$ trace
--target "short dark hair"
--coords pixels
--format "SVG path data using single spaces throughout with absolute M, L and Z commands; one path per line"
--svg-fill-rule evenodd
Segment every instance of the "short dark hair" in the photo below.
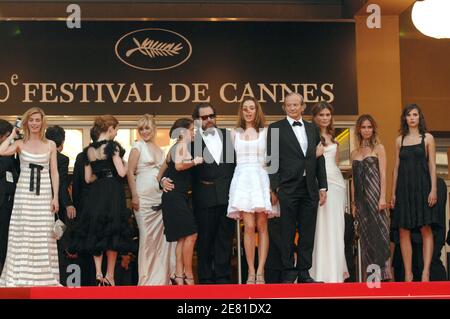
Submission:
M 56 146 L 57 147 L 61 146 L 65 139 L 65 130 L 61 127 L 57 125 L 49 127 L 48 127 L 46 131 L 45 136 L 48 140 L 51 140 L 55 142 Z
M 192 118 L 195 120 L 199 119 L 199 110 L 202 108 L 211 107 L 213 110 L 214 114 L 216 114 L 216 110 L 213 105 L 212 105 L 208 103 L 203 103 L 196 105 L 192 114 Z
M 6 134 L 7 133 L 11 133 L 13 129 L 13 125 L 9 122 L 3 119 L 0 119 L 0 136 L 2 136 Z

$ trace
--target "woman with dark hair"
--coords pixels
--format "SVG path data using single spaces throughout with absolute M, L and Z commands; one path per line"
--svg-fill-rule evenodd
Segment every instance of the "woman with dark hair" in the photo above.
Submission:
M 19 175 L 18 159 L 14 155 L 9 156 L 0 156 L 0 274 L 2 271 L 6 256 L 8 240 L 8 233 L 11 215 L 13 207 L 14 195 Z M 6 140 L 14 129 L 13 125 L 4 119 L 0 119 L 0 145 Z
M 176 249 L 176 270 L 174 276 L 170 278 L 173 284 L 178 285 L 194 285 L 192 262 L 194 247 L 197 237 L 197 227 L 194 215 L 189 204 L 189 193 L 192 183 L 191 168 L 203 162 L 203 157 L 192 158 L 189 147 L 194 135 L 194 127 L 193 120 L 186 118 L 182 118 L 175 121 L 170 130 L 170 134 L 171 138 L 176 139 L 176 143 L 172 146 L 160 170 L 157 178 L 159 182 L 163 176 L 168 178 L 173 182 L 174 186 L 173 190 L 162 193 L 162 213 L 165 235 L 168 242 L 177 242 Z
M 131 236 L 131 229 L 128 221 L 130 213 L 126 206 L 125 192 L 122 178 L 127 174 L 127 169 L 122 159 L 125 152 L 118 142 L 113 141 L 118 131 L 118 122 L 116 118 L 110 115 L 104 115 L 96 118 L 94 124 L 94 130 L 99 134 L 96 142 L 91 143 L 85 151 L 86 155 L 85 177 L 86 183 L 92 184 L 81 215 L 73 229 L 72 244 L 76 252 L 86 252 L 93 255 L 96 272 L 96 285 L 101 286 L 115 286 L 114 273 L 118 251 L 124 251 L 129 248 Z M 102 275 L 102 262 L 105 251 L 107 258 L 107 267 L 106 276 Z
M 344 241 L 345 225 L 346 187 L 344 179 L 338 166 L 339 160 L 339 145 L 334 136 L 333 119 L 333 108 L 328 102 L 318 102 L 312 109 L 313 122 L 320 128 L 323 149 L 323 155 L 325 159 L 328 187 L 326 203 L 318 208 L 316 226 L 311 274 L 316 281 L 331 282 L 343 282 L 348 276 L 348 271 L 345 256 L 345 245 Z
M 384 146 L 378 142 L 377 125 L 372 116 L 366 114 L 360 116 L 357 120 L 355 130 L 357 144 L 357 148 L 351 152 L 352 168 L 353 172 L 352 195 L 354 202 L 352 202 L 352 212 L 358 222 L 358 231 L 361 245 L 362 269 L 363 281 L 366 281 L 367 275 L 374 273 L 376 281 L 388 280 L 392 279 L 390 260 L 389 218 L 386 212 L 387 207 L 385 198 L 386 186 L 386 156 Z
M 427 132 L 423 114 L 418 105 L 412 104 L 405 107 L 401 116 L 400 135 L 396 140 L 396 160 L 394 169 L 391 205 L 395 210 L 393 225 L 400 230 L 400 243 L 405 272 L 405 281 L 413 281 L 412 263 L 411 230 L 420 229 L 423 241 L 423 260 L 424 266 L 422 274 L 422 281 L 429 281 L 431 260 L 433 252 L 433 236 L 431 225 L 439 223 L 438 211 L 434 208 L 437 201 L 437 187 L 435 143 L 432 135 Z
M 248 273 L 247 284 L 265 284 L 264 269 L 269 247 L 268 226 L 268 218 L 279 216 L 279 212 L 272 208 L 269 177 L 265 167 L 266 145 L 267 131 L 265 127 L 264 115 L 260 103 L 253 97 L 245 97 L 239 107 L 237 128 L 231 131 L 231 135 L 236 155 L 237 163 L 231 183 L 229 194 L 229 200 L 227 216 L 236 219 L 244 219 L 244 242 L 246 258 L 248 266 Z M 255 228 L 258 234 L 258 266 L 255 272 L 255 249 L 256 245 Z

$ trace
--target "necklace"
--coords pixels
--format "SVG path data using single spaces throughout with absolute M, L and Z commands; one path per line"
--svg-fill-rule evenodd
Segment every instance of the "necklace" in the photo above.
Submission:
M 361 148 L 365 148 L 370 147 L 370 143 L 367 141 L 362 141 L 361 146 Z

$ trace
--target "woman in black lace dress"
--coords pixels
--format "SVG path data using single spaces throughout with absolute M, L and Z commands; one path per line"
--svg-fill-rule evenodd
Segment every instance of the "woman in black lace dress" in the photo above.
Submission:
M 99 134 L 98 141 L 91 143 L 86 150 L 87 163 L 85 169 L 85 181 L 92 184 L 82 214 L 73 231 L 73 241 L 76 250 L 94 255 L 97 285 L 115 286 L 114 271 L 118 251 L 127 250 L 131 237 L 129 220 L 130 212 L 126 206 L 125 190 L 122 178 L 126 175 L 127 170 L 122 159 L 125 151 L 118 143 L 113 140 L 117 134 L 118 128 L 118 120 L 109 114 L 95 118 L 94 128 Z M 102 259 L 105 252 L 107 257 L 107 270 L 104 278 L 102 272 Z
M 400 229 L 400 243 L 405 272 L 405 281 L 413 281 L 412 262 L 411 229 L 420 229 L 423 241 L 423 264 L 422 281 L 429 281 L 430 268 L 433 251 L 433 235 L 431 226 L 437 224 L 439 220 L 437 211 L 435 206 L 437 201 L 437 188 L 435 143 L 432 135 L 427 132 L 423 113 L 416 104 L 405 106 L 401 116 L 400 136 L 396 140 L 396 160 L 393 178 L 393 186 L 391 204 L 395 209 L 395 213 L 393 221 L 393 226 Z

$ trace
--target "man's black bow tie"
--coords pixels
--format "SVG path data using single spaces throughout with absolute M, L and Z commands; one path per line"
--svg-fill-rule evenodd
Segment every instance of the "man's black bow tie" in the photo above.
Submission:
M 214 136 L 215 135 L 215 131 L 214 129 L 210 129 L 203 132 L 205 133 L 202 133 L 206 136 L 210 135 Z
M 294 121 L 292 125 L 293 126 L 300 126 L 301 128 L 302 124 L 300 121 Z

